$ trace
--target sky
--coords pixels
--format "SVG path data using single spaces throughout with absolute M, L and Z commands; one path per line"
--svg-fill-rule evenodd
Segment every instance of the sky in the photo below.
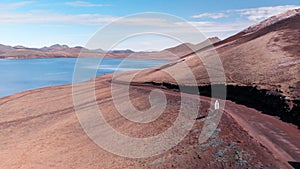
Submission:
M 262 20 L 290 9 L 300 8 L 300 0 L 209 0 L 191 0 L 187 1 L 179 0 L 163 0 L 159 1 L 149 0 L 74 0 L 54 0 L 50 1 L 40 0 L 30 0 L 26 1 L 12 0 L 1 0 L 0 5 L 0 44 L 15 46 L 18 45 L 29 47 L 39 47 L 50 46 L 54 44 L 65 44 L 71 46 L 86 46 L 95 35 L 102 31 L 98 37 L 108 44 L 114 44 L 114 49 L 131 49 L 136 51 L 149 50 L 159 50 L 187 41 L 193 43 L 197 43 L 204 39 L 195 37 L 189 33 L 190 29 L 183 29 L 182 25 L 187 26 L 186 24 L 192 25 L 207 38 L 216 36 L 223 39 L 240 31 Z M 178 39 L 157 34 L 143 34 L 132 36 L 126 39 L 119 39 L 118 43 L 115 42 L 119 32 L 131 30 L 137 30 L 130 33 L 138 33 L 136 26 L 140 27 L 142 26 L 146 27 L 153 24 L 158 28 L 154 31 L 162 32 L 166 34 L 170 31 L 177 32 L 182 37 L 185 35 L 193 38 L 188 38 Z M 115 27 L 104 33 L 103 28 L 109 29 L 113 22 L 118 22 Z M 159 17 L 151 14 L 143 15 L 146 12 L 151 12 L 162 13 Z M 172 21 L 177 23 L 170 27 L 169 21 L 173 18 L 177 18 Z M 93 46 L 95 48 L 102 48 L 103 42 Z M 115 39 L 109 39 L 114 36 Z

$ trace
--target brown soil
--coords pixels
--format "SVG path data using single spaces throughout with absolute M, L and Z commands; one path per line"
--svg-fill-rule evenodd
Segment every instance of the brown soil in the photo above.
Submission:
M 1 130 L 1 145 L 0 168 L 7 168 L 120 168 L 220 168 L 224 167 L 229 168 L 246 168 L 250 167 L 257 168 L 263 167 L 272 168 L 276 168 L 282 166 L 286 167 L 286 160 L 293 160 L 286 157 L 277 156 L 278 152 L 272 155 L 273 152 L 268 149 L 269 145 L 257 138 L 249 136 L 247 132 L 249 123 L 241 122 L 236 117 L 235 109 L 241 109 L 237 112 L 249 112 L 250 115 L 254 112 L 259 116 L 259 112 L 231 102 L 228 105 L 214 136 L 200 146 L 198 142 L 198 137 L 203 126 L 203 120 L 196 120 L 195 124 L 189 135 L 178 145 L 163 154 L 149 158 L 133 159 L 117 156 L 105 151 L 92 142 L 83 131 L 76 117 L 73 107 L 71 91 L 71 86 L 67 86 L 52 87 L 30 91 L 18 94 L 1 99 L 1 120 L 0 124 Z M 178 101 L 180 101 L 179 93 L 175 91 L 163 90 L 166 93 L 169 103 L 167 108 L 158 120 L 144 125 L 134 123 L 125 119 L 116 111 L 113 105 L 110 93 L 110 84 L 107 79 L 102 77 L 97 80 L 96 93 L 97 99 L 105 118 L 113 128 L 127 135 L 138 137 L 147 137 L 158 134 L 170 126 L 175 118 L 177 117 Z M 145 87 L 133 86 L 131 89 L 131 99 L 136 107 L 144 107 L 148 105 L 147 94 L 154 88 L 150 87 Z M 205 97 L 201 97 L 201 108 L 198 115 L 206 115 L 209 104 L 210 98 Z M 295 129 L 282 137 L 295 137 L 292 139 L 298 139 L 299 131 Z M 274 126 L 273 130 L 277 131 L 282 123 L 278 119 L 271 118 Z M 185 95 L 191 99 L 200 96 L 190 95 Z M 259 131 L 255 130 L 251 130 L 251 134 Z M 266 120 L 271 119 L 266 116 Z M 288 126 L 289 129 L 294 126 Z M 268 135 L 265 136 L 269 139 Z

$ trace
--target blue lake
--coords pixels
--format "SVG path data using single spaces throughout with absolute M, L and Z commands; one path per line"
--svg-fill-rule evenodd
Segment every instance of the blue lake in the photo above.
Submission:
M 54 58 L 52 59 L 11 59 L 13 60 L 0 59 L 0 98 L 6 96 L 16 93 L 24 91 L 48 86 L 52 86 L 72 83 L 73 74 L 77 58 Z M 116 72 L 149 68 L 153 67 L 158 66 L 167 62 L 168 61 L 148 60 L 122 59 L 110 59 L 106 58 L 101 60 L 100 64 L 98 65 L 99 59 L 87 59 L 88 62 L 92 62 L 97 65 L 92 67 L 87 66 L 81 69 L 85 69 L 88 71 L 95 71 L 97 76 L 105 74 L 110 74 Z M 84 77 L 86 80 L 95 77 L 94 76 L 90 77 Z

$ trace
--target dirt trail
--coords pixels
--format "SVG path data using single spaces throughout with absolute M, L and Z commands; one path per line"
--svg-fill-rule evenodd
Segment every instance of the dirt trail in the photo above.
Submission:
M 271 151 L 275 158 L 276 158 L 282 162 L 287 164 L 288 161 L 300 161 L 300 130 L 296 126 L 283 122 L 275 117 L 263 114 L 254 109 L 241 105 L 239 105 L 228 100 L 226 104 L 225 112 L 234 118 L 242 128 L 246 130 L 249 134 L 251 136 L 264 146 L 270 151 Z
M 245 106 L 231 101 L 227 100 L 225 106 L 224 113 L 232 117 L 247 133 L 270 151 L 274 156 L 277 159 L 282 163 L 282 165 L 288 168 L 292 168 L 288 163 L 288 161 L 300 161 L 300 130 L 295 126 L 291 124 L 284 122 L 273 116 L 263 114 L 257 110 Z M 151 90 L 158 87 L 145 84 L 146 85 L 137 85 L 136 83 L 135 88 L 142 88 L 146 90 Z M 203 96 L 200 96 L 201 102 L 211 103 L 211 98 Z M 179 92 L 168 90 L 163 91 L 172 94 L 179 93 Z M 190 95 L 191 97 L 195 97 L 195 95 Z

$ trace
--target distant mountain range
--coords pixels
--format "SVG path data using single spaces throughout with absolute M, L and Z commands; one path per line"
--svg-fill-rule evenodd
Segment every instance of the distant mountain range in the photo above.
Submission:
M 78 57 L 79 53 L 82 52 L 86 52 L 96 55 L 93 57 L 97 57 L 97 55 L 102 55 L 106 53 L 105 51 L 101 49 L 90 50 L 80 46 L 72 47 L 70 47 L 66 45 L 62 45 L 56 44 L 49 47 L 37 48 L 32 48 L 21 46 L 13 46 L 15 47 L 3 45 L 0 44 L 0 58 L 54 58 L 67 57 L 65 58 L 72 57 Z M 117 55 L 124 54 L 131 54 L 136 52 L 129 50 L 116 50 L 107 52 L 107 53 L 110 54 L 109 57 L 121 57 Z M 110 56 L 113 55 L 116 54 L 116 56 Z
M 106 51 L 99 49 L 91 50 L 80 46 L 72 47 L 65 45 L 56 44 L 49 47 L 37 48 L 32 48 L 21 46 L 13 46 L 15 47 L 0 44 L 0 58 L 16 59 L 19 58 L 75 58 L 79 56 L 80 52 L 84 53 L 83 57 L 99 57 L 118 58 L 122 58 L 130 56 L 134 58 L 143 59 L 159 59 L 168 60 L 177 59 L 170 53 L 176 53 L 176 55 L 181 54 L 186 54 L 189 50 L 198 48 L 202 45 L 208 43 L 205 41 L 196 45 L 192 44 L 187 44 L 181 45 L 167 49 L 162 51 L 152 52 L 136 52 L 129 49 L 125 50 L 118 50 Z M 216 42 L 221 40 L 217 38 L 210 38 L 210 44 Z

